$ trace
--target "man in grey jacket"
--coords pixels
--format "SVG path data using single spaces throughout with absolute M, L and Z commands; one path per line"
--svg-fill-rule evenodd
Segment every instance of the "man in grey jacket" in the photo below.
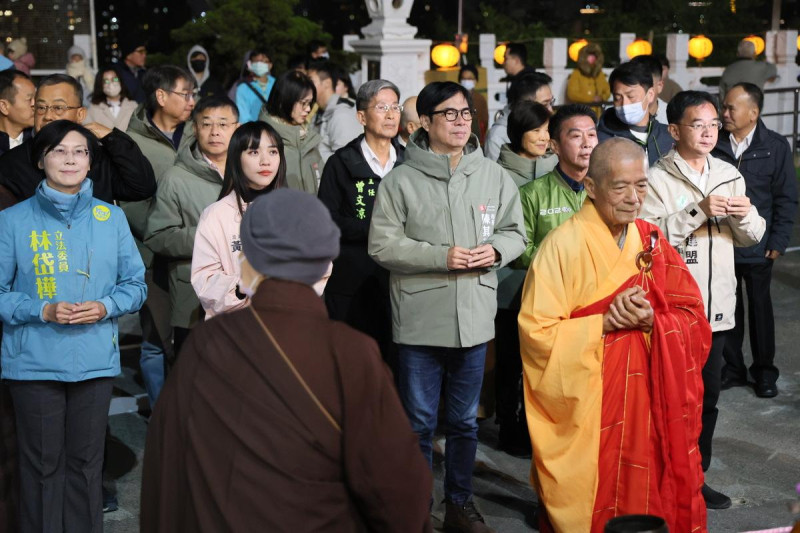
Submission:
M 524 225 L 517 188 L 503 168 L 483 157 L 476 137 L 470 133 L 474 110 L 466 88 L 451 82 L 433 82 L 418 95 L 417 108 L 422 128 L 409 137 L 404 164 L 391 171 L 382 181 L 373 211 L 368 244 L 369 255 L 390 271 L 393 339 L 399 344 L 398 385 L 401 400 L 429 464 L 432 460 L 432 443 L 442 382 L 446 382 L 445 528 L 452 531 L 491 532 L 472 502 L 472 472 L 477 446 L 477 411 L 487 343 L 494 335 L 494 320 L 497 304 L 497 269 L 514 260 L 525 249 Z
M 758 243 L 764 234 L 766 224 L 746 194 L 745 180 L 735 167 L 710 155 L 716 143 L 721 125 L 714 100 L 707 92 L 683 91 L 670 100 L 667 110 L 670 132 L 677 146 L 650 169 L 647 194 L 640 217 L 659 226 L 671 244 L 679 251 L 700 288 L 712 331 L 712 346 L 702 372 L 704 387 L 702 422 L 699 446 L 704 471 L 710 467 L 713 435 L 718 413 L 716 405 L 720 393 L 724 345 L 734 324 L 736 301 L 736 282 L 734 266 L 734 247 L 751 246 Z M 704 485 L 702 491 L 708 509 L 730 508 L 731 498 Z

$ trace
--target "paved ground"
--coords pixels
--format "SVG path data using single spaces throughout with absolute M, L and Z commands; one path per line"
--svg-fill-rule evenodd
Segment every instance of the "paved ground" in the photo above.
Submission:
M 776 263 L 772 288 L 777 328 L 778 364 L 782 371 L 779 396 L 773 400 L 758 399 L 751 389 L 737 388 L 722 393 L 712 466 L 707 475 L 707 483 L 731 496 L 735 502 L 731 509 L 709 512 L 709 530 L 713 533 L 751 531 L 790 525 L 793 518 L 786 505 L 798 498 L 794 488 L 800 481 L 800 363 L 797 348 L 800 338 L 800 255 L 800 250 L 788 253 Z M 534 495 L 527 482 L 529 461 L 514 458 L 496 450 L 497 431 L 493 421 L 481 422 L 479 447 L 475 470 L 475 498 L 490 524 L 500 533 L 533 531 L 530 522 L 534 507 Z M 112 449 L 113 472 L 118 478 L 120 510 L 105 516 L 105 531 L 111 533 L 138 532 L 138 507 L 142 456 L 147 425 L 142 415 L 132 413 L 113 416 L 111 420 L 112 434 L 120 440 Z M 135 358 L 131 350 L 122 357 L 131 368 L 125 368 L 125 377 L 118 379 L 119 387 L 133 394 L 142 392 L 132 379 Z M 437 480 L 436 491 L 437 501 L 441 500 L 442 465 L 440 459 L 435 467 Z M 436 506 L 433 518 L 443 519 L 443 508 Z M 796 231 L 793 246 L 800 244 L 800 236 Z

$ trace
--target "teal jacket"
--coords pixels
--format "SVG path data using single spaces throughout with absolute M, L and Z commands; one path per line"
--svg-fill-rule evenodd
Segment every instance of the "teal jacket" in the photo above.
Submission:
M 373 211 L 368 241 L 368 251 L 371 257 L 390 272 L 393 330 L 394 341 L 402 344 L 450 347 L 471 347 L 494 338 L 494 319 L 497 307 L 497 269 L 514 260 L 525 249 L 524 225 L 517 186 L 501 167 L 483 156 L 476 136 L 472 135 L 455 170 L 451 176 L 449 156 L 436 154 L 428 150 L 427 131 L 420 129 L 411 136 L 406 147 L 404 163 L 396 167 L 381 181 Z M 447 252 L 453 246 L 473 248 L 482 243 L 489 243 L 500 255 L 500 261 L 490 268 L 471 270 L 450 271 L 447 267 Z
M 527 241 L 526 249 L 519 259 L 519 266 L 528 269 L 533 257 L 547 234 L 575 214 L 581 207 L 586 197 L 585 189 L 577 193 L 565 182 L 557 168 L 549 173 L 520 188 L 520 198 L 524 216 Z
M 0 317 L 4 325 L 2 343 L 2 378 L 16 380 L 44 380 L 74 382 L 117 375 L 120 371 L 117 317 L 138 311 L 146 297 L 145 270 L 124 215 L 120 208 L 92 197 L 92 180 L 86 179 L 71 213 L 66 218 L 45 194 L 40 183 L 34 197 L 0 212 Z M 59 302 L 100 301 L 107 311 L 105 318 L 93 324 L 67 325 L 45 322 L 42 317 L 44 305 Z

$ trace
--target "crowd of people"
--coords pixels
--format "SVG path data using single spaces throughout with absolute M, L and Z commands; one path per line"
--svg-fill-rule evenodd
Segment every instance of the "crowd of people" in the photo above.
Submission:
M 773 263 L 787 248 L 797 208 L 795 173 L 788 142 L 762 122 L 763 85 L 740 79 L 728 85 L 721 101 L 702 91 L 666 91 L 668 63 L 645 55 L 617 66 L 606 81 L 600 47 L 586 46 L 568 85 L 569 104 L 557 106 L 549 77 L 526 65 L 525 45 L 511 43 L 506 51 L 508 102 L 490 128 L 485 98 L 475 89 L 480 71 L 466 64 L 455 82 L 431 82 L 417 95 L 404 95 L 391 80 L 371 80 L 354 89 L 347 71 L 330 61 L 325 44 L 315 41 L 284 73 L 274 72 L 268 49 L 256 48 L 245 54 L 241 78 L 228 90 L 213 76 L 210 53 L 199 44 L 188 51 L 186 64 L 146 68 L 147 47 L 138 41 L 125 44 L 122 62 L 91 72 L 79 47 L 70 47 L 66 72 L 35 81 L 21 68 L 0 71 L 0 317 L 2 321 L 2 444 L 0 518 L 10 531 L 102 531 L 103 512 L 117 509 L 116 496 L 102 485 L 109 402 L 120 363 L 119 316 L 138 312 L 142 333 L 140 368 L 152 409 L 142 479 L 142 531 L 356 531 L 431 531 L 433 435 L 444 433 L 445 530 L 493 532 L 474 503 L 472 486 L 482 388 L 495 391 L 500 450 L 531 460 L 540 531 L 601 531 L 612 517 L 647 513 L 661 516 L 673 531 L 706 531 L 706 508 L 727 509 L 731 499 L 703 482 L 711 461 L 719 391 L 753 382 L 757 397 L 778 395 L 770 282 Z M 745 284 L 753 363 L 747 368 L 743 354 Z M 496 353 L 496 380 L 488 384 L 484 372 L 489 351 Z

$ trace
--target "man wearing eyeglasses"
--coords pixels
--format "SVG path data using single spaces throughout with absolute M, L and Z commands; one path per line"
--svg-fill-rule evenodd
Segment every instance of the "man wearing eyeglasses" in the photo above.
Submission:
M 389 271 L 394 341 L 400 345 L 397 378 L 400 397 L 427 461 L 432 465 L 432 438 L 437 425 L 437 414 L 441 385 L 445 382 L 446 416 L 445 496 L 446 502 L 445 527 L 448 531 L 491 532 L 472 501 L 472 474 L 477 446 L 477 413 L 487 342 L 494 337 L 494 321 L 497 305 L 497 270 L 519 256 L 525 247 L 524 225 L 518 191 L 511 177 L 498 165 L 483 156 L 476 136 L 470 132 L 474 111 L 467 88 L 452 82 L 435 82 L 426 86 L 417 97 L 417 109 L 422 126 L 408 140 L 404 164 L 389 172 L 377 192 L 369 234 L 368 250 L 373 259 Z
M 736 282 L 734 263 L 734 248 L 756 245 L 764 235 L 766 224 L 746 195 L 745 180 L 735 167 L 710 155 L 717 142 L 721 124 L 714 100 L 707 92 L 683 91 L 674 96 L 667 108 L 670 132 L 676 143 L 676 148 L 657 162 L 649 171 L 648 191 L 640 217 L 658 225 L 669 241 L 680 253 L 702 292 L 706 315 L 712 330 L 712 344 L 702 373 L 704 386 L 702 425 L 699 446 L 704 472 L 709 468 L 712 452 L 712 439 L 718 414 L 716 405 L 720 392 L 725 341 L 735 324 Z M 707 507 L 713 509 L 730 508 L 730 498 L 704 484 L 702 491 Z
M 319 110 L 315 118 L 315 125 L 318 129 L 321 137 L 319 151 L 324 163 L 338 150 L 363 133 L 362 124 L 356 116 L 356 104 L 350 99 L 336 93 L 336 88 L 340 81 L 337 77 L 345 72 L 340 68 L 327 61 L 311 63 L 308 70 L 308 76 L 315 85 Z
M 165 174 L 175 163 L 177 154 L 186 146 L 194 142 L 194 131 L 192 122 L 188 120 L 195 105 L 195 79 L 187 70 L 173 65 L 165 65 L 149 69 L 142 81 L 147 100 L 138 107 L 129 124 L 128 132 L 151 163 L 160 187 Z M 154 253 L 151 249 L 143 244 L 149 212 L 153 202 L 149 200 L 122 205 L 147 269 L 148 297 L 139 314 L 143 338 L 140 364 L 151 407 L 155 403 L 164 380 L 165 355 L 173 354 L 169 341 L 171 329 L 169 310 L 167 259 Z
M 94 196 L 106 202 L 118 200 L 131 201 L 148 198 L 155 194 L 156 186 L 153 170 L 131 137 L 117 129 L 110 129 L 98 123 L 85 124 L 101 140 L 101 150 L 92 160 L 89 175 L 93 182 Z M 56 120 L 68 120 L 79 123 L 85 118 L 86 110 L 82 104 L 83 98 L 81 86 L 71 77 L 64 74 L 56 74 L 45 77 L 40 83 L 34 98 L 34 133 L 39 131 L 44 125 Z M 31 161 L 32 139 L 0 156 L 0 184 L 6 187 L 19 201 L 32 197 L 38 185 L 44 177 L 44 172 Z
M 174 350 L 177 355 L 190 330 L 201 318 L 201 309 L 199 301 L 190 281 L 192 251 L 198 222 L 203 210 L 219 198 L 225 171 L 228 146 L 231 138 L 238 125 L 238 110 L 235 103 L 225 96 L 210 96 L 203 99 L 195 109 L 194 120 L 195 142 L 184 144 L 178 154 L 174 166 L 166 171 L 162 179 L 152 207 L 147 218 L 144 244 L 155 253 L 164 256 L 169 262 L 169 288 L 171 324 L 173 328 Z
M 365 132 L 331 155 L 322 174 L 318 197 L 328 208 L 341 231 L 340 255 L 334 261 L 333 271 L 324 294 L 330 318 L 342 321 L 374 338 L 378 344 L 385 361 L 394 369 L 394 352 L 391 340 L 391 316 L 388 272 L 372 260 L 367 253 L 367 238 L 377 191 L 384 177 L 404 160 L 404 149 L 395 138 L 403 108 L 399 103 L 400 92 L 396 85 L 386 80 L 370 80 L 360 87 L 356 99 L 357 117 Z

